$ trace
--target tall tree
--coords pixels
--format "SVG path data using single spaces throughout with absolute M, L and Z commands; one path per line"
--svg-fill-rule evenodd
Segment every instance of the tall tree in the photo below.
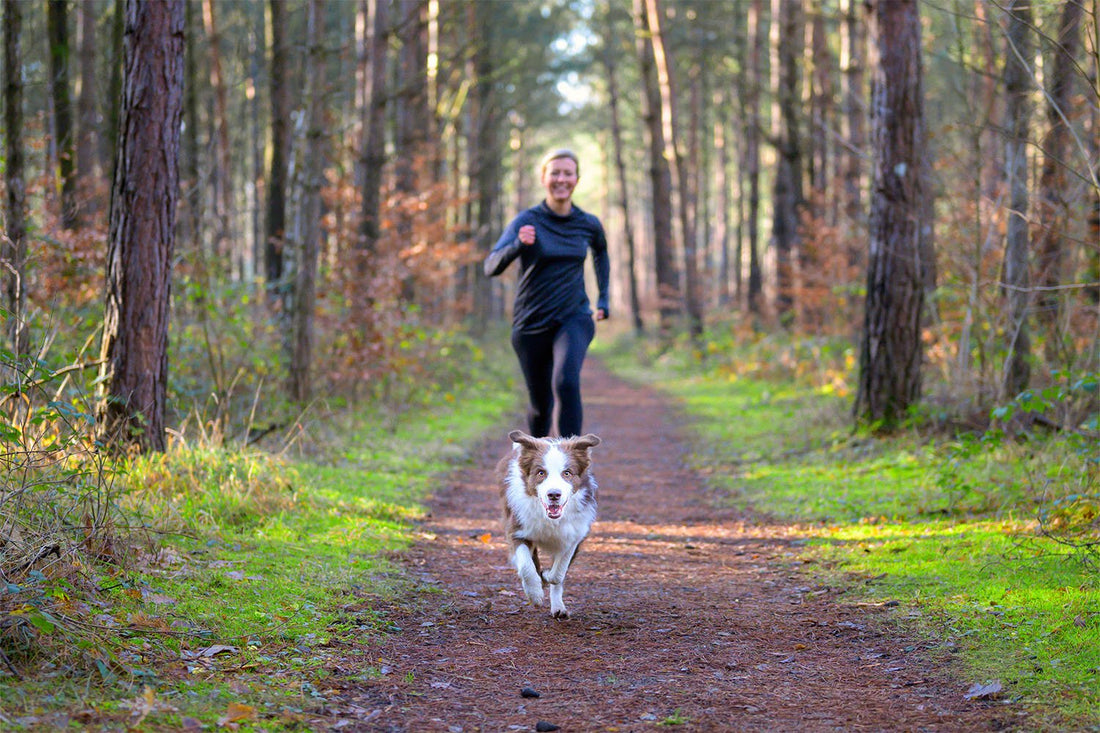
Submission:
M 744 167 L 747 180 L 748 200 L 746 215 L 749 274 L 746 301 L 751 313 L 760 313 L 763 305 L 763 275 L 760 260 L 759 238 L 760 226 L 760 164 L 761 158 L 760 141 L 761 137 L 760 94 L 763 50 L 766 31 L 762 19 L 763 0 L 749 0 L 747 33 L 750 46 L 746 73 L 742 77 L 745 81 L 745 92 L 742 96 L 742 117 L 746 122 L 744 154 Z
M 920 397 L 922 356 L 920 334 L 924 295 L 920 221 L 926 184 L 922 177 L 925 141 L 919 0 L 876 0 L 872 3 L 870 32 L 874 74 L 872 96 L 872 126 L 874 163 L 869 231 L 870 237 L 864 322 L 861 340 L 859 386 L 853 412 L 860 421 L 890 426 L 899 421 Z
M 26 264 L 27 256 L 25 159 L 23 141 L 22 14 L 23 5 L 19 2 L 5 2 L 3 8 L 3 65 L 5 168 L 5 230 L 0 236 L 0 255 L 9 264 L 3 274 L 8 337 L 11 350 L 18 355 L 26 354 L 30 348 L 26 319 Z
M 363 104 L 362 139 L 360 143 L 360 163 L 363 177 L 362 183 L 357 266 L 359 279 L 365 278 L 380 235 L 380 202 L 385 161 L 386 61 L 388 25 L 388 0 L 362 0 L 366 31 L 364 47 L 365 63 Z
M 858 0 L 846 0 L 842 27 L 843 51 L 842 72 L 844 76 L 844 98 L 843 103 L 846 128 L 846 143 L 843 154 L 844 209 L 848 227 L 854 232 L 860 230 L 864 220 L 863 205 L 863 156 L 866 109 L 864 94 L 864 73 L 865 27 L 859 13 L 862 3 Z M 858 246 L 849 246 L 848 259 L 850 265 L 859 266 L 863 261 L 863 253 Z M 849 235 L 848 241 L 857 243 L 858 237 Z
M 1036 220 L 1039 224 L 1036 244 L 1038 285 L 1044 289 L 1039 297 L 1039 314 L 1048 327 L 1050 344 L 1058 341 L 1062 299 L 1057 296 L 1057 290 L 1063 283 L 1067 251 L 1066 242 L 1069 207 L 1065 192 L 1066 183 L 1065 165 L 1071 134 L 1072 97 L 1075 63 L 1080 44 L 1080 28 L 1084 3 L 1071 1 L 1064 3 L 1058 25 L 1057 42 L 1054 47 L 1047 93 L 1046 119 L 1048 128 L 1042 144 L 1042 165 L 1039 183 Z
M 295 229 L 299 233 L 294 244 L 299 248 L 296 260 L 292 338 L 289 377 L 289 395 L 295 402 L 303 403 L 309 400 L 312 392 L 312 370 L 317 269 L 321 234 L 320 219 L 324 148 L 324 97 L 325 89 L 324 0 L 308 0 L 306 77 L 304 90 L 306 109 L 306 146 L 302 176 L 302 204 Z
M 642 111 L 649 154 L 649 174 L 652 200 L 653 242 L 659 310 L 659 330 L 662 341 L 667 342 L 671 336 L 675 318 L 680 311 L 681 293 L 673 257 L 674 248 L 672 229 L 672 184 L 664 128 L 662 122 L 662 101 L 656 73 L 652 45 L 646 40 L 649 33 L 648 13 L 645 0 L 634 0 L 633 11 L 636 34 L 636 52 L 638 56 L 642 83 Z
M 1007 305 L 1007 353 L 1002 385 L 1002 398 L 1010 399 L 1026 388 L 1030 379 L 1030 334 L 1028 322 L 1030 295 L 1028 212 L 1028 183 L 1027 140 L 1030 122 L 1030 91 L 1032 44 L 1030 27 L 1032 23 L 1032 0 L 1011 0 L 1007 7 L 1008 20 L 1004 78 L 1006 97 L 1004 129 L 1007 135 L 1005 151 L 1005 172 L 1009 203 L 1003 271 L 1003 284 Z
M 112 190 L 107 264 L 105 317 L 101 353 L 101 399 L 97 417 L 101 438 L 120 448 L 134 446 L 143 451 L 163 451 L 166 445 L 164 418 L 168 375 L 167 351 L 172 257 L 178 189 L 178 163 L 184 65 L 184 0 L 157 2 L 126 0 L 123 91 L 118 150 Z
M 93 184 L 101 175 L 96 142 L 99 130 L 97 111 L 96 66 L 96 2 L 90 1 L 78 4 L 81 31 L 80 44 L 80 94 L 78 100 L 78 118 L 79 132 L 77 140 L 76 155 L 79 204 L 81 213 L 94 216 L 98 207 L 91 197 Z
M 601 56 L 607 76 L 609 105 L 616 180 L 618 187 L 618 204 L 622 214 L 624 225 L 624 235 L 627 253 L 626 273 L 632 322 L 635 333 L 640 335 L 644 330 L 638 290 L 636 247 L 629 204 L 629 193 L 623 149 L 623 132 L 620 116 L 620 104 L 616 55 L 614 46 L 616 35 L 611 27 L 610 6 L 605 9 L 607 16 L 607 29 Z
M 219 263 L 228 262 L 232 274 L 238 277 L 241 273 L 241 263 L 238 258 L 240 249 L 233 246 L 235 215 L 233 201 L 232 177 L 227 90 L 223 71 L 221 41 L 215 8 L 220 7 L 211 0 L 202 0 L 204 31 L 207 39 L 210 68 L 210 83 L 213 96 L 213 119 L 214 132 L 212 138 L 215 155 L 211 178 L 212 182 L 215 224 L 214 239 L 214 251 L 218 257 Z
M 53 127 L 61 189 L 61 219 L 63 228 L 71 230 L 78 226 L 78 210 L 71 96 L 69 77 L 70 46 L 69 42 L 67 0 L 48 0 L 48 31 L 50 51 L 50 84 L 53 109 Z
M 286 4 L 284 0 L 269 0 L 272 40 L 269 80 L 270 90 L 271 118 L 270 171 L 268 176 L 266 195 L 264 269 L 267 287 L 271 289 L 278 288 L 284 276 L 284 252 L 286 233 L 287 188 L 290 104 L 287 75 Z
M 689 331 L 694 338 L 702 334 L 702 307 L 699 291 L 698 263 L 695 236 L 695 223 L 693 219 L 694 195 L 691 184 L 691 176 L 678 140 L 678 126 L 675 85 L 672 73 L 674 64 L 662 31 L 662 9 L 660 0 L 646 0 L 646 19 L 656 72 L 660 103 L 660 121 L 665 148 L 663 155 L 668 162 L 671 186 L 679 195 L 680 233 L 683 244 L 685 283 L 685 311 L 688 317 Z
M 495 83 L 493 61 L 499 38 L 494 32 L 493 8 L 488 4 L 474 1 L 468 20 L 474 42 L 470 64 L 471 74 L 474 81 L 468 151 L 468 164 L 473 185 L 472 198 L 476 203 L 475 238 L 479 252 L 488 252 L 494 239 L 492 234 L 499 207 L 499 191 L 501 162 L 498 143 L 500 126 L 498 90 Z M 480 267 L 476 267 L 474 283 L 481 283 L 474 290 L 474 313 L 476 317 L 486 318 L 493 308 L 491 286 Z
M 777 164 L 773 186 L 773 243 L 775 248 L 777 285 L 776 308 L 781 317 L 787 316 L 793 307 L 795 286 L 793 254 L 799 245 L 799 213 L 803 205 L 803 160 L 800 115 L 801 100 L 800 61 L 804 34 L 801 24 L 803 17 L 802 0 L 773 0 L 772 5 L 772 74 L 776 103 L 773 109 L 772 142 L 777 152 Z

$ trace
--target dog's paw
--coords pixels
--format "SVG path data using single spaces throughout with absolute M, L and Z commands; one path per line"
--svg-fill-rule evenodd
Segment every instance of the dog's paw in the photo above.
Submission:
M 565 606 L 562 606 L 556 609 L 551 608 L 551 615 L 555 618 L 559 620 L 568 620 L 570 616 L 569 612 Z
M 541 578 L 533 581 L 523 580 L 523 586 L 525 594 L 532 604 L 540 607 L 544 602 L 544 593 Z

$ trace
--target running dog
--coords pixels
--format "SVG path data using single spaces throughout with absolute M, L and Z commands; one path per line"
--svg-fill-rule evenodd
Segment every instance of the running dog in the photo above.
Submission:
M 511 563 L 516 569 L 527 597 L 536 607 L 544 603 L 544 586 L 549 585 L 550 610 L 553 617 L 566 620 L 570 615 L 563 601 L 563 585 L 566 574 L 579 546 L 588 534 L 597 514 L 597 483 L 589 469 L 591 461 L 589 450 L 601 443 L 601 438 L 592 434 L 569 438 L 535 438 L 517 429 L 508 434 L 513 444 L 511 453 L 501 460 L 497 468 L 503 508 L 503 525 Z M 540 564 L 540 551 L 544 558 L 553 558 L 552 566 L 544 573 Z

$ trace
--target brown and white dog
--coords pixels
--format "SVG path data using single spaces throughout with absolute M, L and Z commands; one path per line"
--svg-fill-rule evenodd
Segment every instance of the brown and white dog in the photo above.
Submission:
M 536 438 L 514 429 L 509 435 L 513 443 L 512 452 L 500 461 L 497 468 L 501 489 L 504 531 L 508 544 L 510 560 L 521 580 L 525 594 L 535 606 L 544 603 L 544 585 L 549 585 L 550 611 L 555 618 L 565 619 L 570 616 L 563 602 L 563 585 L 566 574 L 579 546 L 588 534 L 597 514 L 597 484 L 590 470 L 590 449 L 600 444 L 600 438 L 592 434 L 565 439 L 555 438 Z M 540 552 L 544 559 L 553 558 L 551 567 L 544 573 L 540 564 Z

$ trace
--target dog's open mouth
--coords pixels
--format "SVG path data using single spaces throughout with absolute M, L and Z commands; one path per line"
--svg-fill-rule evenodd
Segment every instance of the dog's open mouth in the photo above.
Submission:
M 557 519 L 561 517 L 564 509 L 564 504 L 555 503 L 553 504 L 544 504 L 544 508 L 549 519 Z

